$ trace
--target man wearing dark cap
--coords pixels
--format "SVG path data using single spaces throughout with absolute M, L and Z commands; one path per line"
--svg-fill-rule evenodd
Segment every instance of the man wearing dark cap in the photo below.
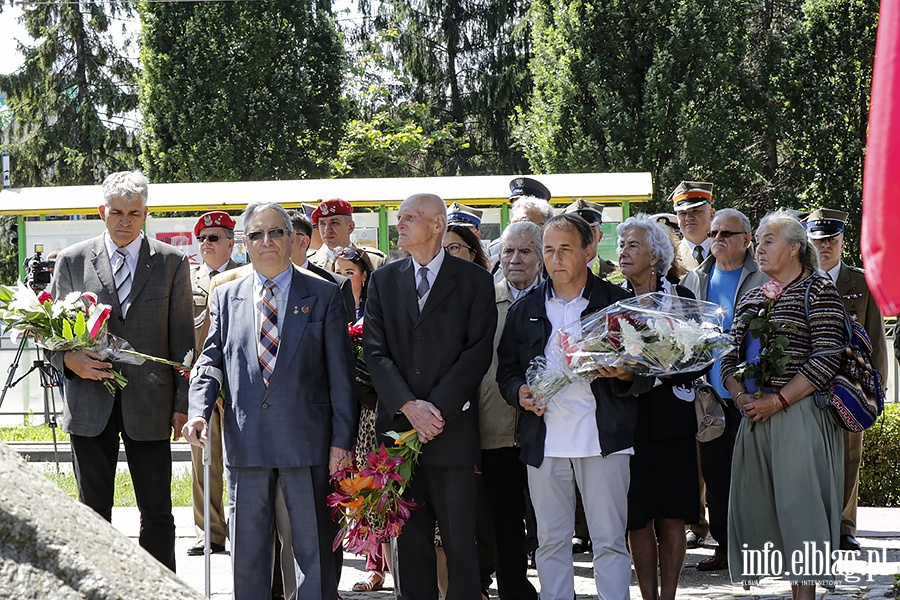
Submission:
M 307 256 L 312 256 L 323 244 L 323 242 L 317 226 L 313 223 L 309 246 L 307 249 Z M 302 203 L 301 206 L 303 214 L 312 222 L 312 215 L 318 207 L 312 204 Z
M 447 226 L 457 225 L 471 228 L 478 239 L 481 240 L 481 233 L 480 229 L 483 211 L 454 201 L 448 208 L 448 217 Z
M 868 335 L 872 344 L 872 357 L 875 368 L 884 376 L 882 382 L 886 382 L 888 363 L 887 345 L 882 315 L 867 285 L 863 270 L 846 264 L 841 259 L 844 246 L 844 229 L 848 216 L 847 212 L 828 209 L 819 209 L 810 214 L 807 220 L 807 236 L 819 254 L 820 266 L 834 282 L 843 300 L 847 314 L 858 320 Z M 844 500 L 841 518 L 840 550 L 860 550 L 860 545 L 855 536 L 860 462 L 862 457 L 862 442 L 863 434 L 844 431 Z
M 353 208 L 350 203 L 342 199 L 332 199 L 321 202 L 311 216 L 312 223 L 317 227 L 324 244 L 310 257 L 310 261 L 328 271 L 332 270 L 334 259 L 334 248 L 344 248 L 351 245 L 351 234 L 355 228 L 355 224 L 352 218 Z M 374 269 L 380 268 L 386 261 L 386 257 L 384 253 L 375 248 L 360 246 L 368 255 Z
M 511 204 L 515 203 L 520 197 L 533 197 L 549 201 L 552 197 L 550 192 L 545 186 L 535 179 L 527 177 L 517 177 L 510 181 L 510 195 L 509 200 Z
M 603 238 L 602 223 L 602 205 L 579 198 L 565 208 L 563 213 L 574 213 L 585 219 L 591 225 L 594 241 L 588 249 L 589 255 L 588 266 L 593 273 L 604 279 L 616 270 L 616 265 L 611 261 L 603 259 L 597 253 L 598 245 Z
M 517 177 L 510 181 L 510 223 L 529 221 L 543 228 L 545 222 L 553 216 L 554 212 L 549 202 L 551 195 L 548 189 L 542 184 L 534 179 L 526 177 Z M 500 255 L 501 247 L 500 240 L 496 239 L 487 247 L 492 267 L 491 272 L 494 276 L 495 283 L 502 281 L 503 277 L 500 267 Z
M 210 281 L 215 275 L 239 266 L 231 257 L 234 241 L 235 220 L 227 213 L 222 211 L 211 211 L 199 217 L 192 231 L 200 246 L 200 253 L 203 263 L 191 269 L 195 342 L 195 356 L 199 356 L 204 340 L 201 335 L 206 314 Z M 223 470 L 221 421 L 223 409 L 221 403 L 216 403 L 210 422 L 210 525 L 210 545 L 213 552 L 224 552 L 227 527 L 222 501 L 223 493 Z M 192 462 L 192 494 L 195 524 L 198 535 L 198 542 L 187 550 L 187 554 L 193 556 L 204 555 L 204 470 L 202 460 L 202 448 L 190 445 Z
M 680 260 L 686 269 L 693 269 L 700 265 L 710 254 L 711 241 L 708 236 L 712 219 L 715 213 L 712 204 L 712 196 L 713 184 L 704 182 L 682 181 L 670 195 L 669 199 L 673 204 L 683 238 L 677 249 Z

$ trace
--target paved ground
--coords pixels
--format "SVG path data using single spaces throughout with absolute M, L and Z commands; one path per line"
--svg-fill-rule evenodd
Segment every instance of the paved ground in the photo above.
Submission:
M 846 571 L 854 567 L 863 573 L 855 583 L 852 576 L 837 585 L 834 593 L 829 593 L 823 588 L 818 588 L 819 597 L 831 600 L 866 599 L 880 598 L 890 595 L 895 573 L 900 572 L 900 509 L 860 508 L 859 521 L 860 536 L 865 555 L 871 551 L 871 563 L 864 559 L 854 563 L 840 563 Z M 735 598 L 770 600 L 791 598 L 789 585 L 780 579 L 768 578 L 748 591 L 730 582 L 725 572 L 700 573 L 693 566 L 714 552 L 709 547 L 696 550 L 689 550 L 677 597 L 686 599 L 719 600 Z M 191 509 L 177 507 L 176 511 L 178 575 L 198 591 L 204 592 L 204 557 L 187 557 L 186 551 L 195 541 Z M 393 592 L 389 589 L 373 593 L 355 593 L 349 591 L 352 585 L 364 576 L 364 560 L 346 553 L 340 588 L 344 600 L 368 598 L 373 599 L 393 598 Z M 223 599 L 230 597 L 232 581 L 229 554 L 215 554 L 211 558 L 212 598 Z M 593 599 L 597 598 L 592 576 L 590 554 L 575 555 L 576 589 L 579 600 Z M 138 529 L 138 512 L 132 508 L 116 508 L 113 515 L 113 525 L 136 540 Z M 631 599 L 637 600 L 641 598 L 634 579 L 631 589 Z M 537 572 L 532 570 L 528 573 L 538 589 Z M 491 596 L 496 597 L 495 586 Z

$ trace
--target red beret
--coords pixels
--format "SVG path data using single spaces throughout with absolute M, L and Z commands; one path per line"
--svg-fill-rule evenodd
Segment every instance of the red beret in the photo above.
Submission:
M 312 213 L 310 217 L 313 223 L 317 225 L 320 217 L 324 217 L 336 215 L 344 215 L 351 216 L 353 213 L 353 208 L 350 203 L 342 199 L 331 199 L 321 202 L 319 205 Z
M 194 226 L 194 237 L 198 236 L 201 230 L 207 227 L 220 227 L 232 230 L 235 228 L 236 222 L 228 213 L 221 211 L 213 211 L 201 215 Z

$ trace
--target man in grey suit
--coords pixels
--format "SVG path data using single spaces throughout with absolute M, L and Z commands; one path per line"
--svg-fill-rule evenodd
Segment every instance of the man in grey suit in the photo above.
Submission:
M 211 297 L 209 333 L 191 378 L 189 420 L 183 431 L 189 442 L 199 446 L 207 441 L 207 425 L 221 386 L 225 396 L 224 432 L 226 469 L 235 500 L 230 524 L 235 598 L 255 600 L 271 594 L 274 515 L 276 486 L 281 489 L 288 509 L 295 558 L 302 575 L 297 597 L 301 599 L 332 600 L 338 597 L 333 559 L 329 549 L 337 530 L 326 504 L 330 475 L 349 463 L 356 432 L 356 409 L 353 394 L 353 361 L 343 300 L 337 285 L 301 273 L 290 262 L 294 236 L 288 214 L 277 204 L 249 204 L 244 214 L 244 235 L 254 271 L 248 276 L 215 288 Z
M 173 426 L 177 440 L 187 416 L 187 383 L 172 367 L 149 361 L 140 366 L 124 365 L 119 369 L 131 383 L 112 396 L 99 381 L 113 375 L 103 370 L 113 366 L 95 351 L 51 352 L 51 362 L 64 376 L 63 429 L 70 434 L 79 499 L 110 521 L 120 436 L 122 438 L 141 516 L 140 545 L 170 569 L 175 570 L 175 529 L 171 506 L 171 455 L 169 439 Z M 148 214 L 147 201 L 148 181 L 140 171 L 112 173 L 103 183 L 104 204 L 98 209 L 107 229 L 102 235 L 64 249 L 57 258 L 51 292 L 58 299 L 73 291 L 94 292 L 100 302 L 113 307 L 107 326 L 110 333 L 126 339 L 137 351 L 180 362 L 193 346 L 189 265 L 186 255 L 169 245 L 148 238 L 140 232 Z

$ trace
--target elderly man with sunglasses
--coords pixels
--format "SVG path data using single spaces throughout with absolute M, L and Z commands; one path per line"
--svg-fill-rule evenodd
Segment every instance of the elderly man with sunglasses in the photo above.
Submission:
M 696 268 L 685 275 L 681 283 L 695 294 L 698 299 L 716 303 L 726 309 L 724 328 L 731 329 L 735 307 L 746 292 L 768 281 L 769 277 L 759 270 L 750 248 L 752 238 L 750 221 L 744 214 L 734 209 L 726 208 L 715 212 L 708 235 L 711 254 Z M 709 526 L 711 534 L 718 544 L 715 554 L 699 563 L 696 567 L 702 571 L 722 570 L 727 568 L 727 517 L 732 456 L 740 415 L 721 379 L 720 366 L 718 361 L 706 377 L 726 401 L 726 428 L 724 434 L 716 439 L 699 444 L 701 469 L 706 485 L 706 502 L 709 513 Z
M 208 440 L 208 423 L 217 397 L 223 389 L 225 409 L 223 424 L 229 484 L 233 494 L 233 509 L 230 523 L 235 600 L 270 597 L 277 488 L 283 495 L 292 531 L 291 542 L 299 574 L 298 600 L 334 600 L 338 597 L 332 544 L 337 528 L 325 503 L 331 488 L 328 476 L 349 463 L 356 436 L 356 406 L 353 391 L 353 355 L 346 331 L 347 315 L 338 286 L 300 271 L 290 262 L 295 237 L 289 215 L 277 204 L 253 203 L 244 212 L 245 237 L 253 271 L 235 282 L 216 287 L 211 297 L 209 334 L 192 373 L 189 395 L 189 420 L 182 431 L 190 443 L 203 446 Z
M 191 270 L 195 340 L 195 357 L 203 346 L 203 325 L 207 311 L 207 303 L 211 279 L 218 274 L 240 266 L 231 257 L 234 241 L 235 220 L 227 212 L 213 211 L 200 215 L 192 231 L 200 246 L 200 255 L 203 262 Z M 222 500 L 223 488 L 222 435 L 221 431 L 222 405 L 217 403 L 211 416 L 209 436 L 211 447 L 210 484 L 210 544 L 212 552 L 224 552 L 227 532 L 226 518 Z M 204 471 L 202 461 L 202 449 L 191 445 L 192 471 L 192 495 L 195 525 L 199 536 L 197 543 L 188 549 L 187 554 L 191 556 L 204 555 Z

